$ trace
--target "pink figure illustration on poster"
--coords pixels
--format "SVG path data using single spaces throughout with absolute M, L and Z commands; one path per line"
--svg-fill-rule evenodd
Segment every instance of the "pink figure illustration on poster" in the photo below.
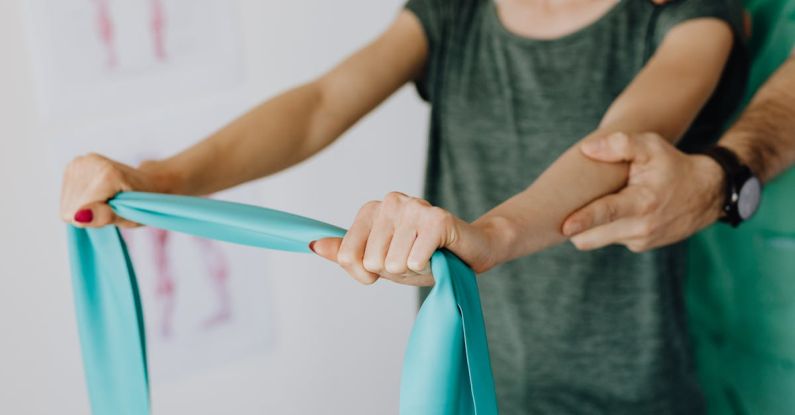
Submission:
M 97 16 L 97 29 L 101 42 L 104 47 L 106 55 L 106 64 L 109 69 L 114 69 L 119 65 L 117 47 L 115 39 L 115 25 L 111 11 L 110 4 L 110 0 L 92 0 L 96 8 Z M 153 38 L 153 53 L 157 60 L 163 62 L 167 60 L 167 54 L 165 42 L 166 28 L 166 13 L 162 0 L 150 0 L 150 27 Z
M 162 338 L 167 339 L 174 335 L 174 317 L 177 310 L 177 302 L 178 272 L 172 259 L 173 232 L 153 227 L 146 227 L 140 230 L 146 235 L 146 241 L 139 241 L 135 234 L 128 229 L 122 229 L 122 235 L 128 247 L 133 262 L 148 260 L 152 265 L 151 271 L 154 279 L 154 297 L 159 315 L 157 331 Z M 212 240 L 198 237 L 190 237 L 191 245 L 195 248 L 193 257 L 201 264 L 208 277 L 216 304 L 206 306 L 214 310 L 208 313 L 201 324 L 201 329 L 211 329 L 230 320 L 232 316 L 232 298 L 228 284 L 230 277 L 230 264 L 220 245 Z M 153 158 L 140 154 L 135 159 L 139 162 Z M 146 251 L 139 245 L 148 242 Z M 138 275 L 139 278 L 148 276 Z
M 163 158 L 210 134 L 247 107 L 236 2 L 225 0 L 25 0 L 39 105 L 39 114 L 57 151 L 58 170 L 75 156 L 94 151 L 132 166 L 144 160 Z M 158 382 L 175 380 L 251 353 L 263 353 L 274 342 L 267 255 L 261 251 L 147 227 L 122 230 L 136 270 L 141 293 L 152 377 Z M 218 198 L 256 204 L 256 190 L 246 186 L 218 193 Z
M 70 122 L 78 117 L 93 117 L 99 114 L 112 116 L 202 95 L 212 94 L 240 86 L 243 80 L 239 23 L 235 3 L 223 0 L 30 0 L 26 1 L 30 28 L 41 113 L 48 122 Z
M 109 0 L 93 0 L 97 11 L 97 27 L 99 35 L 107 56 L 106 63 L 107 67 L 111 69 L 115 68 L 118 64 L 117 54 L 114 36 L 114 23 L 110 11 Z
M 156 228 L 145 228 L 150 245 L 148 252 L 142 252 L 136 246 L 136 239 L 131 231 L 121 231 L 133 257 L 140 258 L 149 255 L 154 266 L 155 289 L 154 294 L 160 314 L 158 332 L 164 338 L 170 338 L 174 333 L 173 319 L 177 308 L 176 295 L 178 280 L 173 265 L 169 249 L 171 239 L 171 232 Z M 202 329 L 210 329 L 227 321 L 232 318 L 232 302 L 228 286 L 229 274 L 229 268 L 227 259 L 219 246 L 211 240 L 196 237 L 192 237 L 199 258 L 203 263 L 217 300 L 214 311 L 210 312 L 202 324 Z
M 160 61 L 167 61 L 167 56 L 165 44 L 166 18 L 165 11 L 163 5 L 162 0 L 151 0 L 151 28 L 154 40 L 154 51 L 156 58 Z

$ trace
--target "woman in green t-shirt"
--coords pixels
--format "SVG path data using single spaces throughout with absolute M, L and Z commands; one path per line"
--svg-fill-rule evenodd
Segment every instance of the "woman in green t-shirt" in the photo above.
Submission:
M 358 281 L 370 284 L 380 277 L 412 285 L 431 285 L 427 260 L 441 246 L 455 253 L 483 277 L 479 279 L 501 412 L 506 414 L 545 413 L 697 413 L 704 410 L 694 378 L 681 304 L 682 251 L 676 246 L 639 254 L 615 246 L 584 254 L 566 244 L 560 228 L 567 215 L 595 198 L 621 188 L 629 174 L 626 166 L 599 164 L 584 157 L 574 146 L 614 132 L 654 131 L 687 149 L 696 149 L 711 139 L 740 96 L 742 76 L 721 76 L 742 70 L 742 54 L 732 28 L 741 15 L 727 1 L 685 0 L 659 7 L 640 0 L 505 0 L 497 4 L 489 0 L 412 0 L 380 37 L 319 78 L 266 101 L 209 138 L 168 159 L 146 162 L 136 169 L 92 153 L 74 160 L 66 170 L 62 200 L 62 218 L 79 226 L 135 225 L 115 216 L 104 202 L 121 189 L 203 195 L 278 172 L 319 152 L 400 87 L 414 80 L 422 97 L 431 103 L 431 127 L 424 200 L 396 192 L 362 206 L 345 238 L 315 241 L 314 252 L 337 262 Z M 658 201 L 649 197 L 650 209 Z

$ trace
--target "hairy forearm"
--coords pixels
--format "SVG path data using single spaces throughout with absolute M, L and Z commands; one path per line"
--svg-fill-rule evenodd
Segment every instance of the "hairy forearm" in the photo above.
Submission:
M 758 92 L 742 115 L 720 140 L 720 144 L 730 148 L 746 163 L 763 182 L 770 180 L 791 166 L 795 163 L 795 58 L 790 58 L 768 81 Z
M 272 174 L 289 167 L 309 157 L 331 141 L 327 136 L 334 132 L 324 128 L 321 114 L 322 94 L 316 83 L 309 83 L 290 90 L 259 105 L 202 141 L 169 158 L 143 164 L 141 168 L 159 176 L 163 185 L 162 191 L 170 193 L 205 195 Z

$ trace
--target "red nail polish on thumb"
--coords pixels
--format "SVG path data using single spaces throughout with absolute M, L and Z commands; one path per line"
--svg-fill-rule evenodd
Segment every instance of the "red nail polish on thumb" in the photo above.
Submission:
M 76 212 L 74 216 L 74 220 L 77 222 L 82 223 L 90 223 L 93 219 L 93 212 L 89 209 L 84 209 Z
M 316 241 L 311 241 L 309 244 L 309 249 L 316 254 L 317 254 L 317 253 L 314 248 L 314 245 Z

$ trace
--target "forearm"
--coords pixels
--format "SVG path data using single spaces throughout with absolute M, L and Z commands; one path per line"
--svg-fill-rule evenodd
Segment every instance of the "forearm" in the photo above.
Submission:
M 533 253 L 563 242 L 567 239 L 562 232 L 562 224 L 570 213 L 591 201 L 603 195 L 615 192 L 625 185 L 628 172 L 626 164 L 612 164 L 595 162 L 582 155 L 576 145 L 563 154 L 533 183 L 526 189 L 500 204 L 476 220 L 473 224 L 484 227 L 493 235 L 499 255 L 495 262 L 500 263 Z M 589 140 L 616 130 L 599 130 L 582 141 Z
M 208 194 L 272 174 L 300 162 L 321 149 L 323 145 L 331 141 L 326 136 L 334 132 L 324 130 L 319 113 L 322 99 L 318 86 L 313 82 L 290 90 L 259 105 L 202 141 L 169 158 L 144 164 L 140 167 L 161 176 L 162 192 L 198 195 Z
M 178 154 L 164 160 L 148 163 L 141 167 L 160 178 L 163 192 L 200 195 L 207 194 L 272 174 L 305 160 L 326 147 L 408 81 L 416 77 L 424 65 L 427 54 L 427 46 L 422 27 L 416 17 L 404 10 L 380 37 L 353 54 L 315 81 L 299 86 L 263 103 L 211 136 Z
M 628 134 L 652 131 L 660 132 L 672 144 L 679 140 L 713 92 L 731 50 L 732 34 L 726 23 L 712 20 L 698 21 L 683 24 L 672 30 L 661 47 L 634 80 L 613 103 L 604 116 L 598 130 L 582 141 L 592 140 L 614 132 L 622 132 Z M 490 231 L 498 257 L 495 262 L 500 263 L 539 251 L 567 240 L 562 231 L 563 223 L 571 213 L 602 196 L 614 193 L 626 185 L 629 171 L 626 163 L 599 163 L 584 156 L 576 144 L 564 153 L 528 188 L 485 214 L 474 223 Z
M 729 129 L 719 143 L 734 150 L 739 156 L 763 182 L 769 181 L 795 163 L 795 58 L 790 58 L 761 88 L 737 122 Z

